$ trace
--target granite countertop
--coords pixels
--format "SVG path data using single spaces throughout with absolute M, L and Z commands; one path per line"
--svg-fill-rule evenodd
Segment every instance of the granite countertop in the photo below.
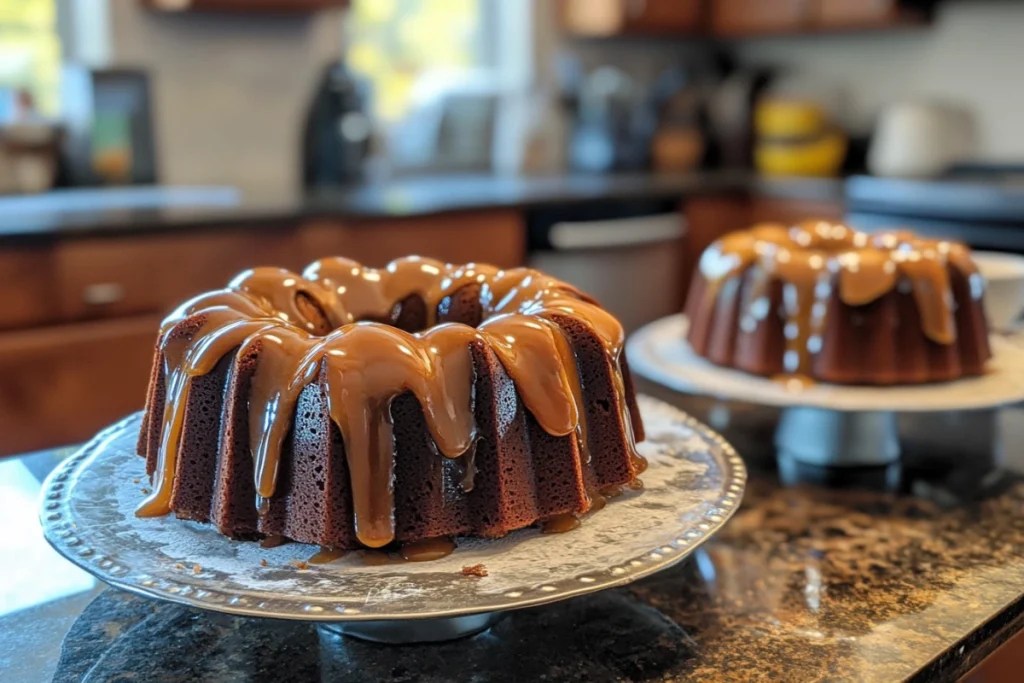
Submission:
M 648 173 L 605 175 L 570 174 L 541 177 L 521 177 L 482 175 L 427 176 L 304 193 L 285 191 L 271 192 L 243 192 L 229 187 L 153 187 L 61 190 L 35 196 L 0 198 L 0 241 L 43 240 L 64 237 L 125 234 L 161 230 L 293 223 L 306 218 L 327 218 L 365 220 L 418 216 L 453 211 L 505 208 L 534 208 L 602 201 L 679 199 L 696 194 L 757 192 L 777 196 L 841 200 L 843 181 L 818 179 L 760 180 L 745 173 L 702 172 L 685 174 L 652 174 Z
M 764 178 L 748 172 L 705 171 L 681 174 L 636 173 L 603 175 L 581 174 L 518 177 L 481 174 L 425 176 L 308 192 L 286 190 L 243 192 L 231 187 L 142 187 L 60 190 L 34 196 L 0 197 L 0 242 L 4 242 L 217 227 L 286 224 L 314 217 L 368 221 L 376 219 L 410 217 L 455 211 L 508 208 L 527 209 L 606 201 L 667 200 L 721 193 L 843 203 L 854 213 L 952 221 L 988 221 L 995 224 L 1018 225 L 1024 223 L 1024 182 L 1013 177 L 996 183 L 973 180 L 900 180 L 862 176 L 844 178 Z
M 284 680 L 391 681 L 669 681 L 696 680 L 873 681 L 957 679 L 1024 626 L 1024 481 L 965 431 L 967 441 L 938 458 L 933 450 L 909 444 L 899 485 L 890 472 L 858 472 L 859 490 L 827 488 L 805 482 L 822 472 L 798 474 L 756 456 L 747 459 L 753 475 L 742 507 L 722 532 L 681 565 L 627 587 L 512 613 L 488 631 L 466 640 L 434 645 L 382 646 L 331 635 L 306 624 L 227 617 L 101 589 L 43 546 L 34 519 L 38 482 L 67 452 L 53 452 L 0 461 L 0 510 L 14 525 L 15 548 L 9 558 L 0 552 L 0 618 L 0 679 L 31 683 L 38 681 L 270 681 Z M 1024 432 L 1005 435 L 1006 454 L 1024 452 Z M 780 485 L 781 470 L 797 485 Z M 851 472 L 838 479 L 849 484 Z

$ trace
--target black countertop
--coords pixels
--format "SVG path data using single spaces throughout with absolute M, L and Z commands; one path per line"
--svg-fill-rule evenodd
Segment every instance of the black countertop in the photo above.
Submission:
M 532 208 L 606 201 L 681 199 L 698 194 L 755 192 L 777 196 L 841 200 L 843 184 L 839 180 L 807 179 L 765 181 L 743 173 L 696 173 L 688 174 L 565 175 L 542 177 L 475 175 L 423 177 L 306 193 L 290 192 L 245 192 L 223 187 L 154 187 L 55 191 L 39 196 L 0 198 L 0 241 L 33 240 L 235 225 L 290 223 L 307 218 L 368 219 L 411 217 L 453 211 L 505 208 Z
M 366 220 L 420 216 L 445 212 L 505 208 L 526 209 L 608 201 L 684 199 L 696 195 L 728 193 L 821 201 L 845 202 L 851 213 L 913 219 L 1024 224 L 1024 181 L 1012 176 L 998 181 L 960 180 L 900 180 L 859 176 L 842 179 L 767 179 L 745 172 L 699 172 L 684 174 L 655 174 L 647 173 L 604 175 L 573 174 L 525 177 L 485 175 L 427 176 L 304 193 L 295 191 L 243 192 L 227 187 L 156 187 L 62 190 L 34 196 L 0 198 L 0 242 L 232 226 L 291 224 L 307 218 Z
M 0 680 L 33 683 L 40 681 L 310 681 L 532 681 L 831 680 L 848 681 L 955 680 L 1024 626 L 1024 480 L 1012 471 L 1024 464 L 1024 430 L 1012 429 L 1004 435 L 1008 466 L 1000 465 L 985 440 L 966 432 L 959 444 L 946 444 L 946 458 L 906 441 L 902 482 L 861 472 L 862 490 L 843 490 L 804 483 L 784 487 L 771 460 L 750 451 L 751 481 L 742 507 L 721 532 L 683 564 L 627 587 L 513 613 L 488 631 L 466 640 L 432 645 L 400 646 L 375 645 L 320 632 L 308 624 L 227 617 L 105 590 L 45 547 L 35 519 L 39 481 L 69 451 L 59 451 L 0 461 L 0 509 L 8 525 L 0 554 L 0 654 Z M 1002 415 L 1003 425 L 1020 425 L 1019 409 Z M 676 402 L 700 410 L 690 399 Z

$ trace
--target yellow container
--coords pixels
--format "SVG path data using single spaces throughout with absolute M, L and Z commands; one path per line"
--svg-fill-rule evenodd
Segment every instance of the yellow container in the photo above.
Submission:
M 815 136 L 825 131 L 828 125 L 827 116 L 821 106 L 812 102 L 766 98 L 758 102 L 755 111 L 754 126 L 757 136 L 763 138 L 795 138 Z
M 756 145 L 754 151 L 754 161 L 758 171 L 766 175 L 787 176 L 831 176 L 837 174 L 845 157 L 847 145 L 846 137 L 839 131 L 831 131 L 803 142 L 782 142 L 761 140 Z

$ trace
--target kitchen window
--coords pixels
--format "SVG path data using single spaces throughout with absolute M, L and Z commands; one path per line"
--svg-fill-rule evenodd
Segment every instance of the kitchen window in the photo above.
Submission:
M 32 97 L 35 107 L 45 114 L 54 115 L 58 110 L 61 51 L 58 33 L 55 0 L 0 0 L 0 121 L 12 116 L 18 90 L 28 92 Z
M 351 70 L 369 83 L 371 113 L 386 143 L 391 162 L 398 167 L 435 166 L 464 167 L 491 166 L 497 127 L 508 128 L 513 101 L 527 91 L 530 79 L 531 57 L 529 28 L 533 3 L 492 0 L 354 0 L 347 17 L 346 61 Z

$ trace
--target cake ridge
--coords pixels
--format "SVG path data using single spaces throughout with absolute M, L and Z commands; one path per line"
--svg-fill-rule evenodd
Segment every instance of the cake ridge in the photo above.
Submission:
M 472 344 L 481 344 L 492 350 L 516 387 L 524 404 L 545 431 L 555 436 L 574 434 L 582 453 L 589 453 L 581 380 L 573 350 L 557 320 L 568 315 L 595 333 L 614 369 L 616 399 L 636 470 L 642 470 L 644 460 L 635 452 L 632 422 L 621 367 L 623 332 L 617 320 L 571 286 L 530 269 L 500 270 L 491 266 L 455 266 L 424 259 L 401 259 L 381 271 L 365 268 L 346 259 L 324 259 L 304 270 L 314 280 L 277 268 L 258 268 L 235 277 L 227 289 L 211 292 L 186 302 L 165 321 L 159 342 L 167 384 L 163 421 L 152 492 L 136 513 L 152 517 L 170 512 L 182 425 L 191 379 L 207 373 L 235 348 L 237 358 L 255 350 L 258 356 L 249 403 L 249 425 L 258 507 L 263 511 L 275 492 L 281 451 L 300 392 L 325 369 L 329 415 L 342 433 L 350 475 L 357 538 L 368 547 L 380 547 L 394 539 L 394 505 L 391 493 L 393 440 L 389 403 L 397 396 L 410 390 L 420 403 L 434 444 L 447 459 L 468 454 L 474 445 Z M 389 297 L 423 296 L 429 316 L 426 331 L 411 333 L 381 323 L 354 320 L 354 312 L 377 318 L 385 306 L 381 292 Z M 484 320 L 476 328 L 457 322 L 435 325 L 438 303 L 470 284 L 480 285 Z M 332 333 L 320 334 L 325 327 L 340 324 Z M 176 334 L 187 323 L 187 334 Z

